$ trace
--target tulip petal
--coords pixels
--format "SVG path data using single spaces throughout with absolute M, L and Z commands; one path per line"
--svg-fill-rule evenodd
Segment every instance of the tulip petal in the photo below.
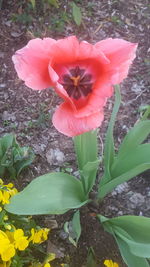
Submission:
M 94 129 L 100 126 L 102 122 L 104 117 L 103 112 L 102 110 L 98 112 L 92 114 L 92 115 L 81 118 L 77 118 L 75 117 L 71 107 L 68 103 L 62 103 L 57 109 L 54 114 L 52 120 L 53 124 L 58 131 L 68 136 L 72 137 Z
M 49 62 L 51 58 L 52 46 L 57 42 L 53 39 L 49 38 L 41 39 L 37 38 L 37 39 L 32 40 L 23 48 L 17 51 L 15 55 L 12 58 L 15 65 L 15 68 L 20 79 L 22 79 L 28 87 L 29 87 L 36 90 L 41 90 L 49 87 L 53 84 L 49 76 L 48 67 Z
M 107 72 L 110 77 L 112 84 L 117 84 L 121 82 L 125 77 L 126 79 L 129 69 L 130 65 L 134 59 L 136 55 L 135 56 L 135 52 L 137 48 L 137 44 L 131 43 L 127 41 L 120 39 L 116 39 L 108 38 L 110 39 L 103 40 L 95 44 L 95 46 L 99 51 L 104 53 L 106 57 L 110 60 L 110 65 L 105 67 L 105 72 Z

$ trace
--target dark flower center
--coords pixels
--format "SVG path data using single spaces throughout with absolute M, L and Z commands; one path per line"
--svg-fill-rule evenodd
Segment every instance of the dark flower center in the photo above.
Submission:
M 92 86 L 93 84 L 92 79 L 92 75 L 87 73 L 86 74 L 86 70 L 81 68 L 78 66 L 74 67 L 76 68 L 69 69 L 69 73 L 68 74 L 64 74 L 62 78 L 62 84 L 64 88 L 67 92 L 69 96 L 77 100 L 82 97 L 86 97 L 88 94 L 92 92 Z

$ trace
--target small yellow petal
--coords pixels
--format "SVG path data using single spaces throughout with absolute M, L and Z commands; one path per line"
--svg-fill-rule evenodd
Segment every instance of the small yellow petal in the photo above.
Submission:
M 119 265 L 115 262 L 114 262 L 111 260 L 105 260 L 104 263 L 105 266 L 108 267 L 119 267 Z
M 0 185 L 3 185 L 3 181 L 4 180 L 0 179 Z
M 43 267 L 50 267 L 52 266 L 48 263 L 46 263 L 46 265 L 45 263 Z
M 3 261 L 9 261 L 15 254 L 15 250 L 13 245 L 11 244 L 9 245 L 8 245 L 6 249 L 5 249 L 3 253 L 1 253 L 1 257 Z
M 6 224 L 4 225 L 5 229 L 10 230 L 12 229 L 12 226 L 8 224 Z

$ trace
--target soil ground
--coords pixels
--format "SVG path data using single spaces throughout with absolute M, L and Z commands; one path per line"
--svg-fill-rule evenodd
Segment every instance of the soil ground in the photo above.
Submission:
M 72 140 L 56 131 L 51 122 L 51 118 L 55 108 L 61 101 L 50 88 L 39 92 L 29 89 L 18 78 L 13 65 L 11 58 L 15 51 L 23 47 L 31 38 L 38 37 L 51 37 L 56 39 L 70 35 L 76 34 L 80 40 L 85 40 L 92 43 L 109 37 L 116 38 L 122 38 L 132 42 L 138 43 L 138 47 L 137 56 L 130 70 L 128 78 L 121 84 L 122 99 L 122 103 L 114 133 L 117 147 L 128 130 L 136 122 L 140 115 L 140 108 L 150 104 L 150 40 L 149 36 L 150 26 L 150 4 L 148 0 L 130 0 L 126 1 L 122 0 L 103 0 L 99 1 L 95 0 L 89 1 L 85 0 L 76 2 L 81 8 L 83 18 L 83 22 L 79 28 L 72 20 L 70 1 L 59 1 L 60 5 L 58 9 L 47 5 L 42 6 L 41 1 L 37 1 L 37 7 L 34 11 L 29 4 L 27 8 L 27 1 L 1 0 L 0 21 L 0 61 L 1 65 L 0 84 L 0 135 L 2 136 L 7 133 L 12 132 L 16 134 L 18 142 L 23 145 L 28 145 L 32 147 L 36 155 L 36 159 L 29 169 L 22 173 L 17 182 L 17 187 L 21 189 L 26 185 L 34 178 L 42 174 L 60 169 L 71 168 L 71 172 L 75 174 L 76 170 L 75 157 L 73 147 Z M 47 216 L 45 219 L 47 223 L 54 218 L 58 224 L 57 228 L 52 230 L 48 246 L 50 251 L 56 250 L 59 255 L 65 258 L 60 260 L 61 262 L 70 257 L 70 267 L 82 267 L 85 263 L 88 248 L 93 247 L 98 261 L 102 264 L 103 260 L 107 258 L 112 259 L 118 262 L 120 267 L 125 266 L 121 259 L 120 255 L 114 241 L 110 235 L 104 232 L 95 218 L 91 213 L 98 212 L 106 216 L 110 217 L 127 214 L 144 215 L 150 217 L 150 172 L 146 172 L 118 188 L 106 197 L 101 205 L 97 206 L 89 206 L 81 209 L 81 220 L 83 231 L 77 249 L 74 248 L 68 241 L 62 230 L 63 225 L 65 221 L 71 219 L 72 211 L 62 216 Z M 113 103 L 113 98 L 109 100 L 105 112 L 105 119 L 102 126 L 99 131 L 100 138 L 104 141 L 105 132 L 110 115 Z

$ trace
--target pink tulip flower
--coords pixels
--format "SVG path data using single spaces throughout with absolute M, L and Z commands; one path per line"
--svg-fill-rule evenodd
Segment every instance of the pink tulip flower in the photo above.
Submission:
M 39 38 L 29 41 L 27 45 L 21 49 L 17 51 L 13 57 L 13 61 L 19 78 L 23 80 L 27 86 L 35 90 L 42 90 L 49 87 L 53 87 L 57 94 L 63 99 L 63 103 L 55 110 L 52 121 L 57 130 L 68 136 L 75 136 L 99 127 L 103 119 L 103 108 L 107 100 L 113 93 L 113 85 L 118 84 L 127 76 L 129 68 L 135 56 L 137 44 L 131 43 L 121 39 L 113 39 L 111 38 L 98 42 L 94 45 L 84 41 L 79 42 L 75 36 L 70 36 L 70 37 L 58 40 L 56 40 L 49 38 L 39 39 Z

